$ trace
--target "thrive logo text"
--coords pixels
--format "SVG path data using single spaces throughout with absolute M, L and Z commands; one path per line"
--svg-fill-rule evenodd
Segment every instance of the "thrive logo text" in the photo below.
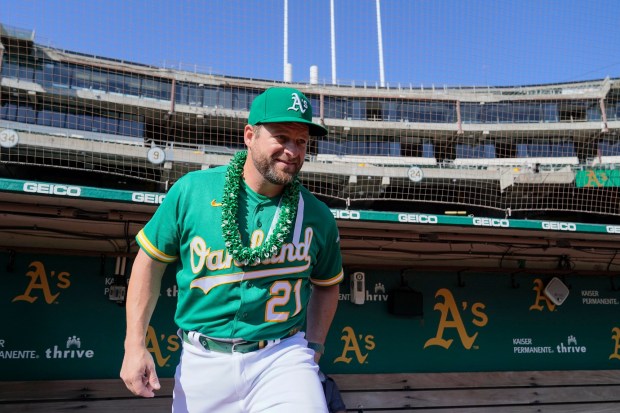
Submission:
M 45 357 L 48 359 L 84 359 L 82 358 L 91 359 L 94 357 L 94 351 L 89 349 L 87 350 L 81 349 L 81 339 L 75 335 L 68 338 L 65 347 L 65 349 L 61 349 L 57 344 L 52 347 L 45 350 Z
M 586 346 L 580 346 L 577 344 L 577 340 L 574 335 L 570 335 L 567 339 L 567 344 L 561 343 L 557 345 L 556 350 L 557 348 L 557 353 L 563 354 L 570 353 L 586 353 L 587 351 Z

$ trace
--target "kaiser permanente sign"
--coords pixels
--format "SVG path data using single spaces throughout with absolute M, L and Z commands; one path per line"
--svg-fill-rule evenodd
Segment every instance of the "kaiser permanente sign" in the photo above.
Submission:
M 470 217 L 438 215 L 414 213 L 406 213 L 360 210 L 350 210 L 332 209 L 332 213 L 337 220 L 347 220 L 419 224 L 485 227 L 552 231 L 620 234 L 620 225 L 589 224 L 555 221 L 521 220 L 477 217 Z M 74 198 L 142 204 L 160 205 L 166 195 L 162 193 L 118 190 L 33 181 L 0 179 L 0 192 L 9 192 L 52 196 L 59 197 Z

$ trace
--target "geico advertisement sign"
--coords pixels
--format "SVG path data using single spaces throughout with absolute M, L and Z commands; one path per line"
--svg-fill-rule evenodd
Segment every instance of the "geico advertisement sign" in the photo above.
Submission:
M 487 218 L 473 218 L 473 225 L 477 226 L 496 227 L 501 227 L 506 228 L 510 227 L 510 225 L 509 220 L 505 219 Z
M 66 196 L 79 197 L 81 194 L 81 188 L 76 186 L 63 185 L 59 184 L 50 184 L 31 182 L 25 182 L 23 186 L 23 192 L 55 195 Z
M 434 215 L 414 214 L 398 214 L 398 222 L 411 223 L 434 224 L 438 224 L 438 217 Z
M 571 231 L 577 231 L 576 224 L 572 223 L 559 222 L 551 221 L 543 221 L 542 224 L 542 229 L 547 230 Z
M 360 220 L 361 216 L 359 211 L 351 210 L 336 210 L 332 209 L 331 211 L 335 219 L 345 219 L 356 220 Z
M 32 193 L 53 195 L 75 197 L 80 197 L 82 193 L 82 189 L 77 186 L 58 184 L 52 184 L 32 182 L 25 182 L 23 186 L 23 192 Z M 131 200 L 138 203 L 157 204 L 161 204 L 166 194 L 161 194 L 138 192 L 133 192 L 131 195 Z
M 133 192 L 132 195 L 132 200 L 133 202 L 153 204 L 161 204 L 164 198 L 165 198 L 165 194 L 141 193 L 143 192 Z

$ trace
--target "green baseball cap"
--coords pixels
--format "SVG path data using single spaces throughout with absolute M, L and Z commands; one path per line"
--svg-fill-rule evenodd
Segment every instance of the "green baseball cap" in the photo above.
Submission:
M 326 128 L 318 124 L 312 122 L 313 116 L 312 106 L 306 96 L 297 89 L 285 87 L 273 87 L 266 90 L 255 98 L 252 103 L 248 120 L 249 125 L 254 125 L 272 123 L 285 123 L 290 122 L 303 123 L 309 125 L 309 134 L 312 136 L 325 136 L 328 132 Z

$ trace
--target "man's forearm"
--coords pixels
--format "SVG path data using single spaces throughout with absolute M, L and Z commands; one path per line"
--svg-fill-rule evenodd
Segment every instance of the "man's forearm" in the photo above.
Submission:
M 314 286 L 308 307 L 306 339 L 310 342 L 314 342 L 324 344 L 328 332 L 334 317 L 338 304 L 339 286 L 337 285 L 326 287 Z
M 140 250 L 134 262 L 127 293 L 126 308 L 126 314 L 127 328 L 125 341 L 125 345 L 140 345 L 144 343 L 146 333 L 159 296 L 161 285 L 161 280 L 166 267 L 165 264 L 154 261 L 141 250 Z
M 155 391 L 161 388 L 157 375 L 153 358 L 146 347 L 145 338 L 149 323 L 159 296 L 161 281 L 166 265 L 153 260 L 141 250 L 140 250 L 134 262 L 127 294 L 126 311 L 127 328 L 124 346 L 125 350 L 120 375 L 128 389 L 136 395 L 144 397 L 154 397 Z

